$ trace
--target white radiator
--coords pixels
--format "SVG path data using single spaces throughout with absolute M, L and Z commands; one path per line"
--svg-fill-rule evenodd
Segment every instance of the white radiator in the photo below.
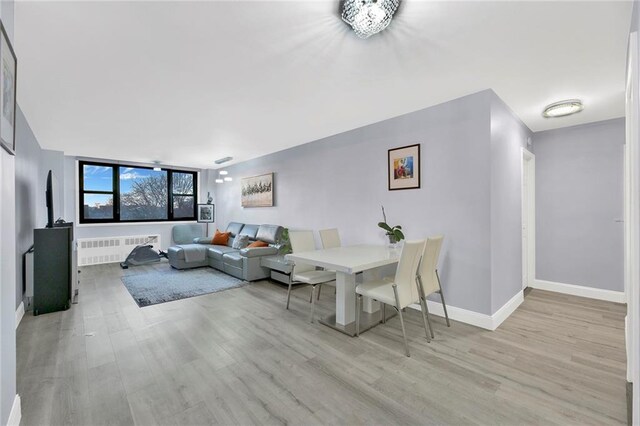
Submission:
M 90 238 L 82 238 L 78 239 L 78 258 L 79 266 L 83 266 L 100 264 L 121 262 L 124 261 L 134 247 L 143 244 L 152 245 L 155 250 L 160 250 L 160 234 L 154 234 L 152 235 L 120 236 L 116 237 Z

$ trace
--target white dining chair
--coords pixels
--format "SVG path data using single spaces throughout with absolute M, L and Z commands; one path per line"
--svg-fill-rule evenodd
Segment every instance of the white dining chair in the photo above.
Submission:
M 425 240 L 419 240 L 417 241 L 406 241 L 403 246 L 395 276 L 393 281 L 383 280 L 366 281 L 356 287 L 356 336 L 359 336 L 361 305 L 361 301 L 362 297 L 367 297 L 382 303 L 392 305 L 399 315 L 404 341 L 406 357 L 410 357 L 408 343 L 405 328 L 402 310 L 408 306 L 420 300 L 417 283 L 417 273 L 421 257 L 424 250 Z
M 321 230 L 319 232 L 323 249 L 328 249 L 341 247 L 341 242 L 338 229 L 336 228 L 327 229 Z M 317 299 L 319 301 L 322 287 L 318 287 Z
M 327 249 L 341 247 L 341 242 L 338 229 L 334 228 L 321 230 L 319 232 L 323 249 Z
M 312 305 L 310 317 L 310 321 L 313 322 L 315 309 L 315 297 L 316 287 L 325 284 L 331 284 L 335 285 L 336 273 L 331 271 L 316 270 L 315 266 L 304 264 L 294 264 L 288 289 L 286 309 L 289 309 L 291 291 L 292 285 L 303 284 L 311 286 L 311 301 Z M 316 250 L 313 231 L 289 231 L 289 237 L 293 253 L 307 252 Z
M 420 302 L 422 311 L 426 313 L 425 330 L 426 332 L 427 324 L 432 339 L 434 336 L 433 328 L 431 323 L 427 306 L 427 296 L 434 293 L 438 293 L 441 299 L 444 311 L 447 326 L 450 327 L 450 323 L 446 305 L 438 272 L 437 265 L 444 236 L 439 236 L 429 237 L 426 242 L 419 269 L 418 270 L 417 282 L 420 295 Z M 428 334 L 426 339 L 430 340 Z

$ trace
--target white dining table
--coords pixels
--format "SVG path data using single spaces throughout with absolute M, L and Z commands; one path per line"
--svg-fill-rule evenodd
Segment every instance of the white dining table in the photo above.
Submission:
M 336 307 L 335 314 L 320 319 L 319 322 L 351 336 L 355 336 L 355 297 L 356 275 L 363 271 L 363 280 L 380 279 L 380 268 L 398 262 L 400 250 L 383 245 L 364 245 L 364 244 L 288 254 L 286 258 L 294 263 L 306 264 L 331 270 L 336 271 Z M 376 325 L 380 320 L 380 315 L 379 303 L 366 298 L 363 301 L 363 313 L 361 317 L 360 330 L 362 332 Z

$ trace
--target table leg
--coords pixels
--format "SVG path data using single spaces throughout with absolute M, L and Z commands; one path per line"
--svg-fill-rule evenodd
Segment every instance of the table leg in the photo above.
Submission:
M 380 303 L 370 298 L 365 297 L 363 300 L 363 312 L 372 313 L 379 311 L 380 307 Z M 363 271 L 363 281 L 379 280 L 381 277 L 381 270 L 378 268 Z
M 349 274 L 337 271 L 336 276 L 336 323 L 343 326 L 351 323 L 355 321 L 355 289 L 356 283 L 355 278 L 355 274 Z

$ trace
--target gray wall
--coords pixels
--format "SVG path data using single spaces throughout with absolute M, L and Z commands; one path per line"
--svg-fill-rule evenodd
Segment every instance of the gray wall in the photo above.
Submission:
M 610 290 L 624 291 L 623 266 L 623 161 L 625 134 L 625 119 L 615 119 L 596 123 L 536 133 L 534 138 L 536 161 L 536 274 L 538 279 Z
M 466 97 L 229 167 L 233 182 L 218 185 L 216 191 L 218 220 L 223 228 L 230 220 L 252 223 L 277 223 L 293 229 L 339 228 L 344 244 L 367 243 L 385 244 L 384 232 L 375 225 L 382 219 L 380 205 L 384 204 L 389 222 L 402 225 L 409 240 L 441 233 L 445 236 L 440 268 L 447 299 L 451 305 L 486 314 L 491 314 L 490 225 L 490 110 L 494 92 L 484 91 Z M 387 149 L 415 143 L 421 143 L 422 187 L 415 190 L 387 191 Z M 240 178 L 275 171 L 275 208 L 245 208 L 240 207 Z
M 15 158 L 0 148 L 0 276 L 0 424 L 6 424 L 10 414 L 16 395 L 16 331 L 15 322 L 16 278 L 16 211 Z M 2 1 L 0 5 L 0 16 L 5 26 L 9 39 L 13 42 L 13 1 Z M 18 145 L 21 140 L 17 140 Z
M 531 132 L 500 98 L 494 94 L 491 105 L 491 234 L 492 312 L 496 311 L 501 307 L 523 288 L 522 277 L 521 196 L 521 168 L 522 148 L 527 148 L 527 140 L 533 136 Z
M 17 142 L 15 159 L 16 167 L 15 185 L 16 189 L 16 245 L 17 249 L 16 264 L 16 309 L 23 300 L 23 284 L 22 253 L 26 252 L 33 243 L 33 229 L 43 226 L 41 212 L 44 208 L 44 186 L 40 179 L 40 162 L 42 150 L 21 110 L 18 108 L 16 119 Z

